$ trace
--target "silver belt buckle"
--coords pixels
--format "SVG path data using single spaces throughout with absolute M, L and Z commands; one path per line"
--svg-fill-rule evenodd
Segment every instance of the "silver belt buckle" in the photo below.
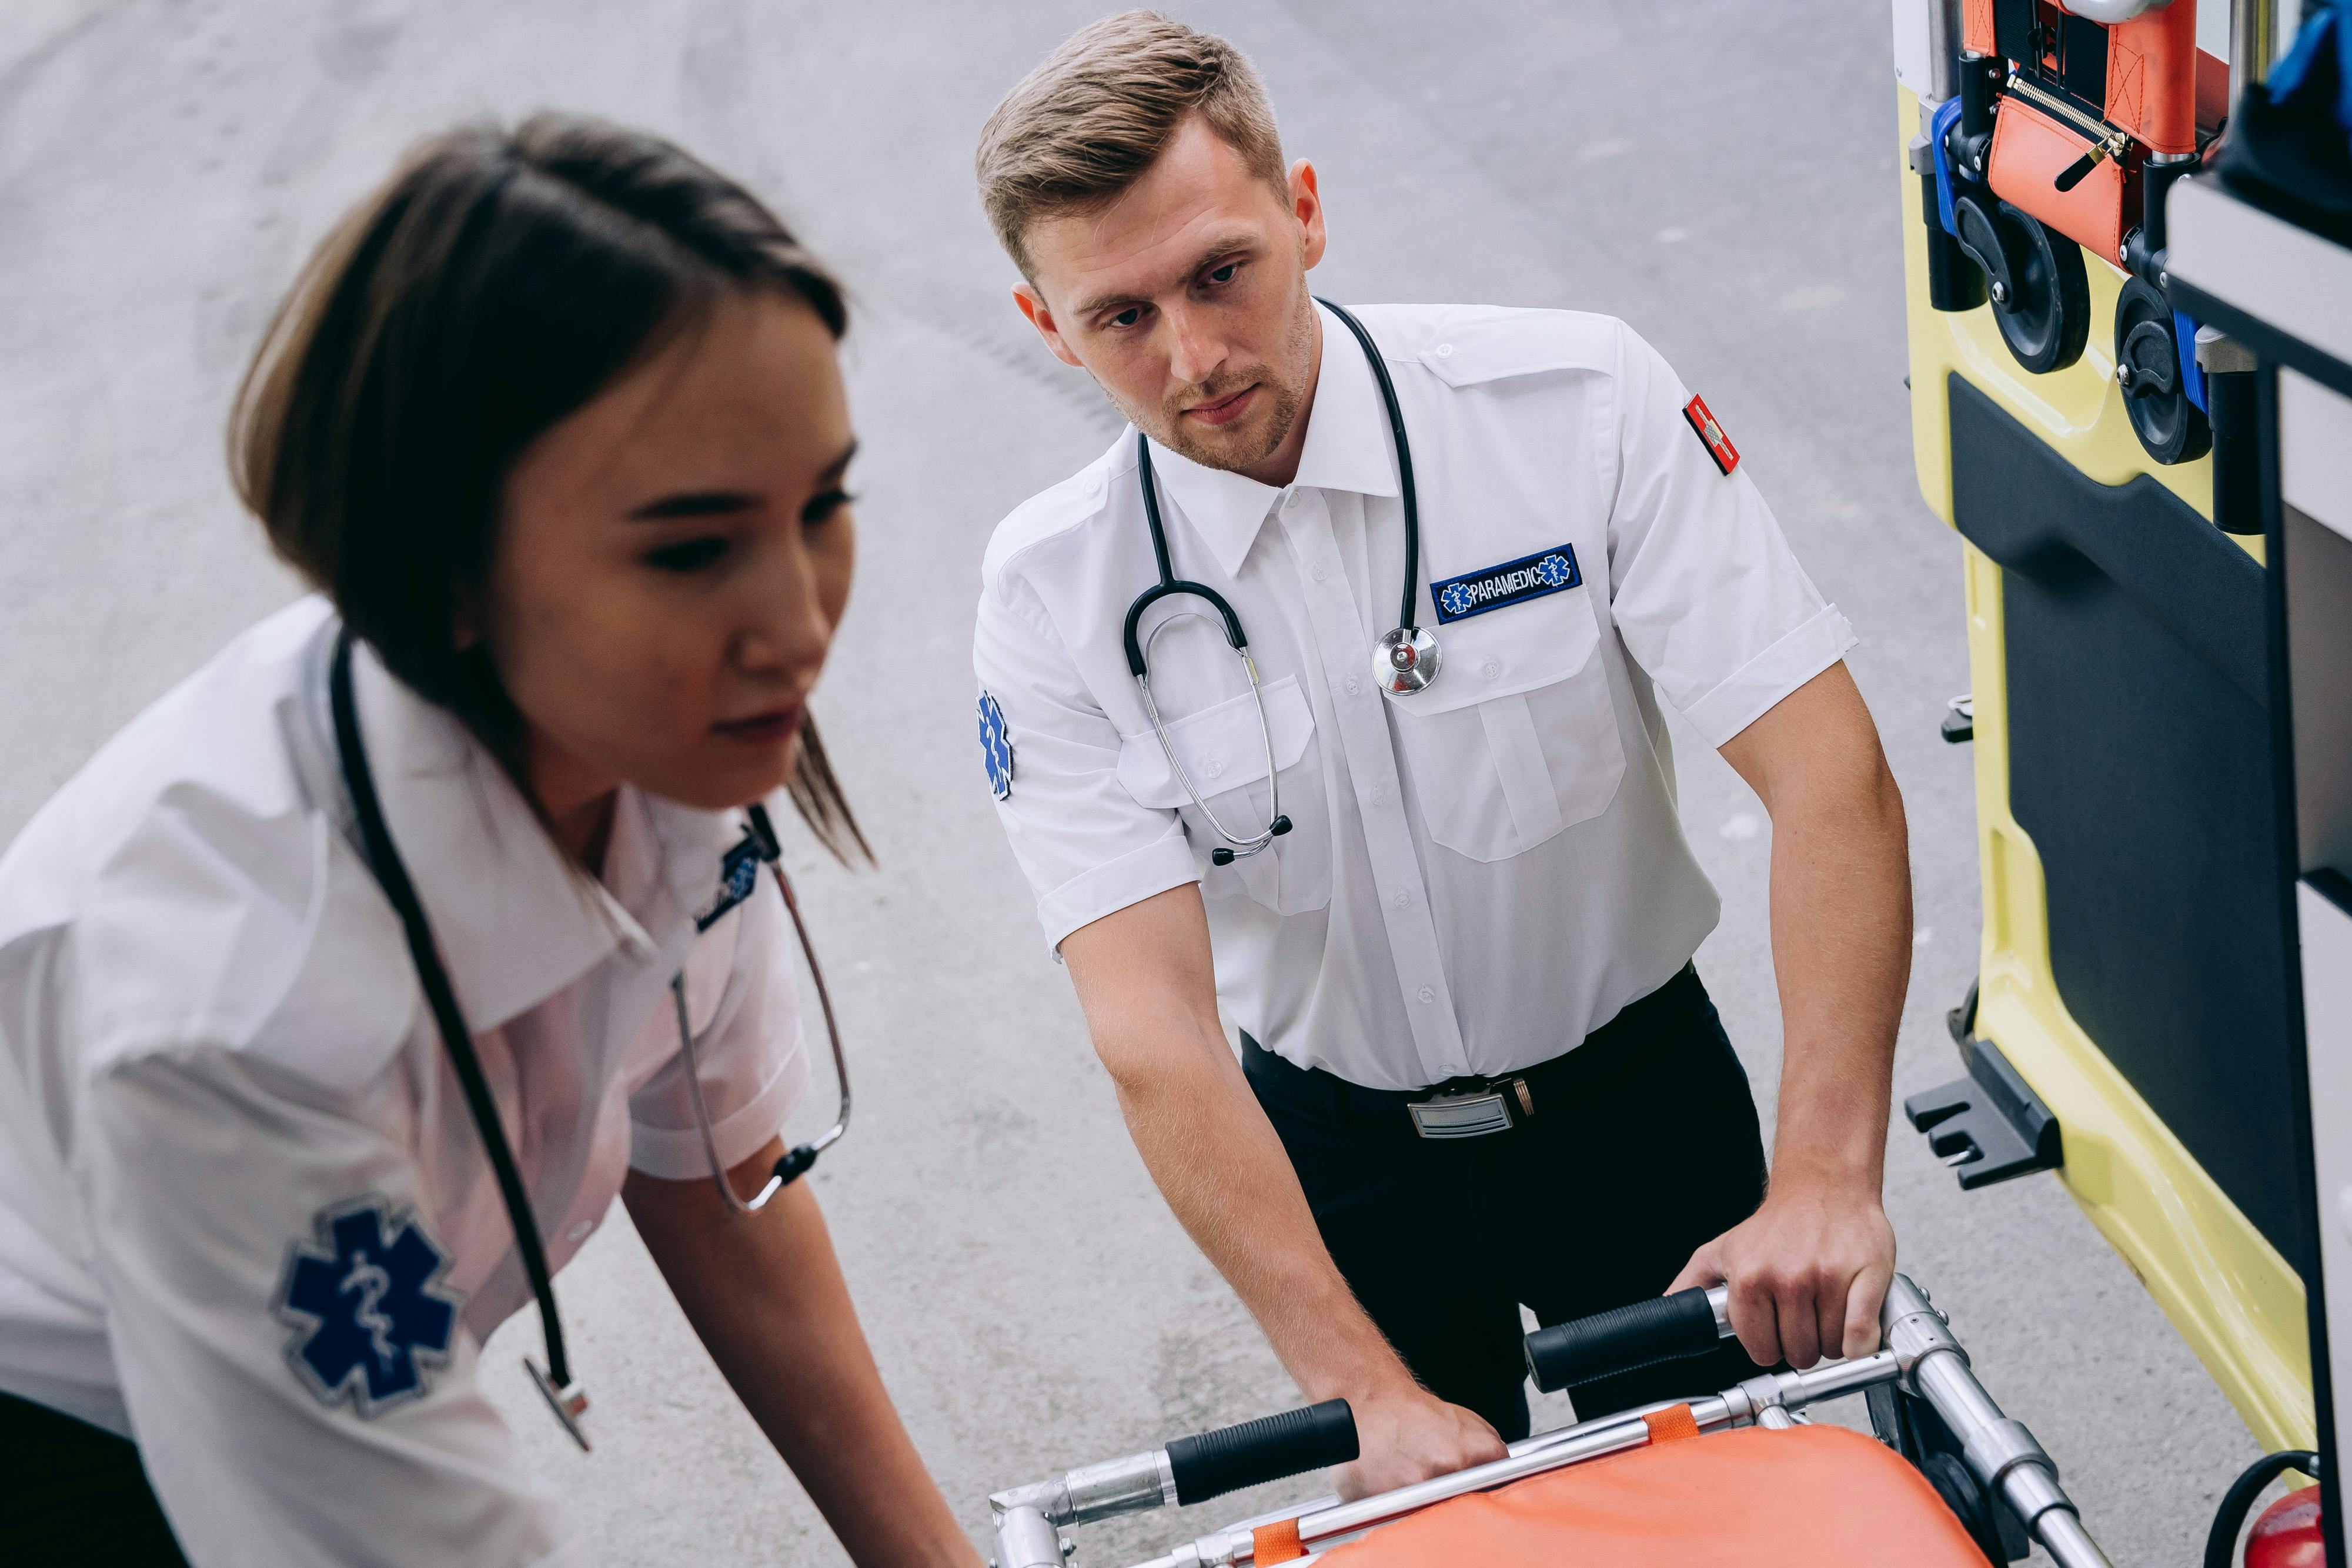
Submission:
M 1407 1103 L 1418 1135 L 1429 1140 L 1475 1137 L 1508 1130 L 1513 1123 L 1502 1092 L 1491 1090 L 1444 1095 Z

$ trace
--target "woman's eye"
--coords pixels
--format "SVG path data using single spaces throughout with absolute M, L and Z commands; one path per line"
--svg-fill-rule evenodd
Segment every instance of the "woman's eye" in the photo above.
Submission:
M 689 540 L 654 550 L 646 558 L 649 564 L 661 570 L 680 573 L 693 572 L 713 564 L 726 552 L 727 542 L 715 537 Z
M 855 498 L 849 492 L 836 489 L 814 497 L 803 510 L 802 520 L 804 526 L 814 527 L 829 521 L 843 508 L 852 503 Z

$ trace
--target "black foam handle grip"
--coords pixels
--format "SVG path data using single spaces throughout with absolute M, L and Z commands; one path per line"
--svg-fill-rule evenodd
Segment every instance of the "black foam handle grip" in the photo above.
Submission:
M 1332 1400 L 1170 1442 L 1167 1450 L 1179 1503 L 1187 1505 L 1239 1489 L 1355 1459 L 1360 1451 L 1352 1413 L 1346 1400 Z
M 1578 1320 L 1538 1330 L 1526 1336 L 1525 1348 L 1528 1366 L 1538 1388 L 1550 1393 L 1613 1374 L 1632 1371 L 1708 1352 L 1719 1342 L 1714 1312 L 1705 1289 L 1692 1288 L 1666 1296 L 1648 1299 Z

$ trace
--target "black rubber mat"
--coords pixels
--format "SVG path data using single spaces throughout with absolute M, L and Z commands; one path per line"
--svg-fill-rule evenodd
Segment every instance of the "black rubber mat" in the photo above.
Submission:
M 2147 476 L 2115 487 L 2095 483 L 1957 374 L 1949 378 L 1955 519 L 1960 532 L 2003 568 L 2012 812 L 2037 849 L 2046 876 L 2052 967 L 2067 1010 L 2271 1243 L 2306 1275 L 2307 1205 L 2292 1136 L 2294 1062 L 2281 979 L 2287 942 L 2275 822 L 2262 570 L 2239 547 Z

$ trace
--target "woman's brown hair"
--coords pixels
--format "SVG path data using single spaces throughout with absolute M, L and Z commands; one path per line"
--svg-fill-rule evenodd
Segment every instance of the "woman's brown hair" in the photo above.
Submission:
M 847 325 L 841 287 L 770 210 L 742 188 L 665 140 L 598 121 L 543 113 L 511 130 L 475 125 L 429 139 L 321 244 L 279 308 L 238 392 L 228 433 L 232 478 L 280 557 L 332 600 L 344 622 L 407 686 L 458 716 L 532 798 L 520 765 L 524 723 L 482 646 L 457 647 L 458 606 L 483 591 L 506 473 L 528 444 L 734 292 L 769 289 L 806 302 L 838 340 Z M 836 856 L 869 852 L 811 723 L 788 790 L 813 831 Z

